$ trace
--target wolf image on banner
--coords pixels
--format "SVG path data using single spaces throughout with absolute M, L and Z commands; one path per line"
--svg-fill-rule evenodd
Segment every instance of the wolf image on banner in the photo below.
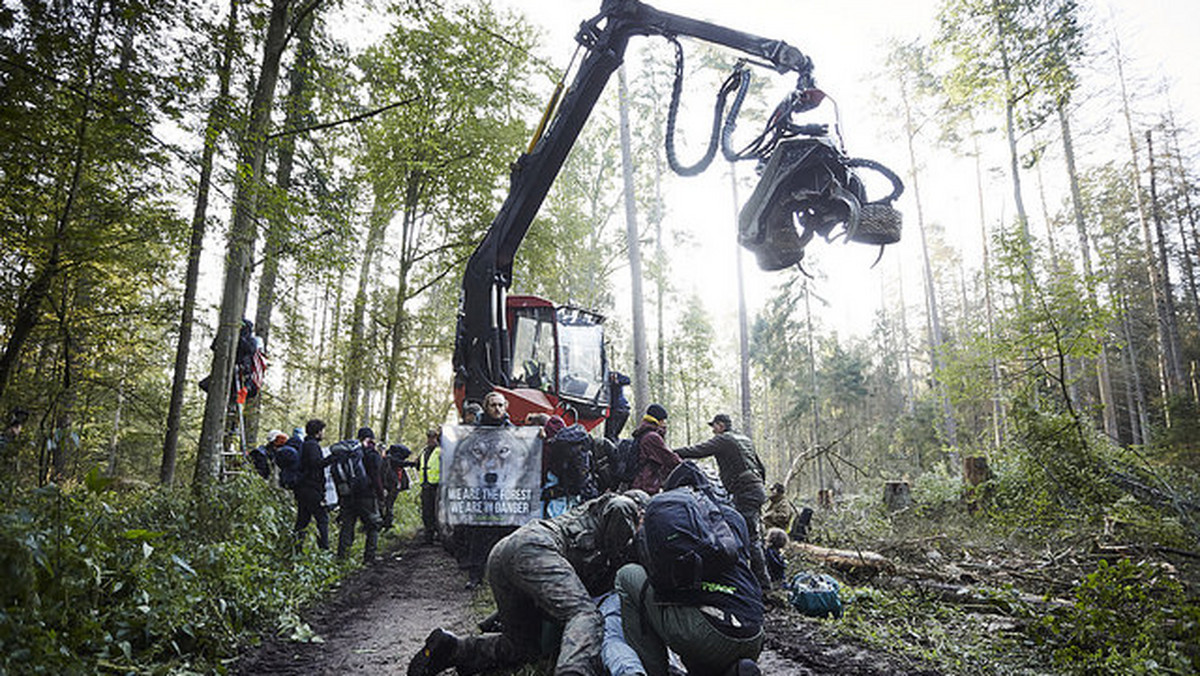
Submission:
M 537 426 L 503 428 L 456 425 L 444 427 L 442 438 L 443 467 L 439 508 L 441 522 L 450 526 L 473 525 L 520 525 L 540 514 L 542 441 Z

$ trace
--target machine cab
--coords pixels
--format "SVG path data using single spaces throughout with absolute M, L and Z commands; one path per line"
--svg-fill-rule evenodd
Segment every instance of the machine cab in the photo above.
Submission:
M 608 403 L 608 371 L 604 347 L 603 316 L 583 309 L 567 306 L 556 306 L 541 297 L 512 295 L 508 297 L 506 305 L 511 360 L 510 365 L 510 415 L 514 421 L 522 421 L 529 413 L 540 412 L 561 415 L 569 423 L 578 422 L 590 429 L 604 420 Z

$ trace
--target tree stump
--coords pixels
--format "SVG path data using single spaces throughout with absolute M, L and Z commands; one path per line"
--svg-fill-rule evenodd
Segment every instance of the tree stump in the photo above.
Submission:
M 971 486 L 976 486 L 992 478 L 992 474 L 985 456 L 971 456 L 963 458 L 963 476 L 966 483 Z
M 963 478 L 965 484 L 962 497 L 969 512 L 974 513 L 989 502 L 990 495 L 989 486 L 982 485 L 993 477 L 985 456 L 972 456 L 963 458 Z
M 832 489 L 821 489 L 818 491 L 817 500 L 818 506 L 825 509 L 832 509 L 834 506 L 834 494 Z
M 912 502 L 910 486 L 908 482 L 904 481 L 887 481 L 883 487 L 883 501 L 889 512 L 893 512 L 901 510 L 910 506 Z

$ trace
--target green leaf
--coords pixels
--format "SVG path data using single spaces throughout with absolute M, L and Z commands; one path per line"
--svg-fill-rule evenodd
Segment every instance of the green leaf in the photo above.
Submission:
M 85 477 L 85 485 L 89 491 L 94 494 L 98 494 L 108 489 L 111 485 L 113 481 L 112 477 L 103 476 L 99 465 L 92 468 Z
M 164 535 L 164 532 L 160 531 L 152 531 L 144 529 L 130 529 L 122 533 L 122 537 L 129 540 L 142 541 L 147 541 L 158 538 Z

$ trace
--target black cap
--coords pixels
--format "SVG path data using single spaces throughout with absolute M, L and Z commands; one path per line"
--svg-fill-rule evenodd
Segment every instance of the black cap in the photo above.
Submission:
M 725 425 L 726 429 L 732 429 L 732 422 L 730 416 L 724 413 L 717 413 L 708 424 L 711 426 L 718 423 Z
M 363 427 L 358 430 L 357 435 L 357 440 L 362 441 L 368 438 L 374 439 L 375 435 L 372 429 L 368 427 Z
M 658 403 L 649 405 L 645 414 L 660 422 L 666 420 L 668 416 L 666 409 Z

